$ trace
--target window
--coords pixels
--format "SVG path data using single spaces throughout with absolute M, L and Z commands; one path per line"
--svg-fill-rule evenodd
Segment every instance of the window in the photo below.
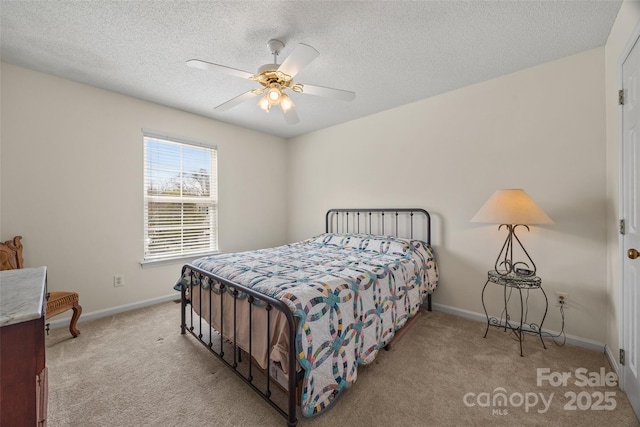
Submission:
M 216 147 L 191 142 L 145 130 L 143 130 L 144 148 L 144 261 L 151 261 L 190 256 L 218 251 L 217 244 L 217 152 Z

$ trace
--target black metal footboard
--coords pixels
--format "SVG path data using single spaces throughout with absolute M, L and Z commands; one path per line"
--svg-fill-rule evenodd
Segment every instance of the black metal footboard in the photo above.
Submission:
M 224 278 L 191 265 L 185 265 L 182 270 L 183 278 L 188 269 L 193 286 L 182 284 L 181 289 L 182 301 L 181 334 L 189 332 L 215 355 L 266 401 L 287 419 L 287 426 L 292 427 L 297 425 L 296 411 L 298 374 L 295 345 L 296 325 L 294 316 L 288 306 L 282 302 Z M 267 346 L 271 348 L 271 317 L 273 308 L 283 313 L 286 319 L 289 344 L 288 359 L 288 385 L 286 393 L 286 411 L 273 398 L 273 381 L 270 374 L 270 358 L 267 356 L 266 385 L 263 389 L 257 385 L 254 368 L 252 350 L 253 333 L 264 333 L 264 331 L 253 331 L 252 322 L 253 309 L 267 310 Z M 238 369 L 243 354 L 238 344 L 236 322 L 239 303 L 248 303 L 249 313 L 249 346 L 248 350 L 249 360 L 245 370 Z M 233 336 L 223 336 L 225 316 L 224 296 L 227 292 L 233 299 Z M 203 293 L 209 292 L 208 305 L 209 319 L 204 319 L 199 314 L 194 324 L 194 312 L 192 292 L 200 292 L 198 300 L 200 305 L 198 313 L 203 314 Z M 219 295 L 220 333 L 214 338 L 212 331 L 213 318 L 212 317 L 213 293 Z M 209 280 L 209 289 L 204 289 L 200 284 L 204 280 Z M 225 357 L 225 348 L 233 350 L 232 357 Z M 187 326 L 187 308 L 189 304 L 190 322 Z

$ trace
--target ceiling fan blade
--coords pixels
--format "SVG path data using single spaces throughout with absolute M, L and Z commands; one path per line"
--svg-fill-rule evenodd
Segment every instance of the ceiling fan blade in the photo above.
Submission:
M 191 67 L 205 70 L 209 70 L 221 72 L 238 77 L 246 79 L 250 79 L 254 74 L 241 70 L 225 66 L 204 61 L 195 59 L 191 59 L 186 62 L 187 66 Z
M 320 53 L 314 48 L 301 42 L 282 63 L 277 70 L 293 77 L 306 66 L 314 60 Z
M 214 108 L 216 110 L 223 111 L 227 111 L 232 108 L 260 94 L 252 90 L 244 93 L 233 98 L 219 105 Z
M 302 87 L 302 93 L 307 94 L 319 96 L 328 97 L 345 101 L 353 101 L 356 96 L 355 92 L 325 87 L 313 85 L 305 84 L 300 84 Z
M 296 108 L 292 106 L 288 111 L 284 112 L 284 117 L 287 123 L 291 125 L 296 124 L 300 122 L 300 120 L 295 109 Z

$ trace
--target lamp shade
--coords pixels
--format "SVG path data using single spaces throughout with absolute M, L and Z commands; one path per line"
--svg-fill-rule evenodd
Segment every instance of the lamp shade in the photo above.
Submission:
M 519 224 L 523 225 L 544 224 L 552 224 L 553 222 L 549 217 L 529 196 L 523 189 L 503 189 L 495 192 L 480 209 L 471 220 L 470 222 L 504 224 Z

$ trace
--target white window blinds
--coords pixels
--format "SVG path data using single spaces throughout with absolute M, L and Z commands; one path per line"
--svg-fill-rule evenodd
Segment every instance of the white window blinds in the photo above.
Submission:
M 159 135 L 143 130 L 144 151 L 144 260 L 147 261 L 209 253 L 217 251 L 217 151 L 215 147 L 191 143 L 177 138 Z

